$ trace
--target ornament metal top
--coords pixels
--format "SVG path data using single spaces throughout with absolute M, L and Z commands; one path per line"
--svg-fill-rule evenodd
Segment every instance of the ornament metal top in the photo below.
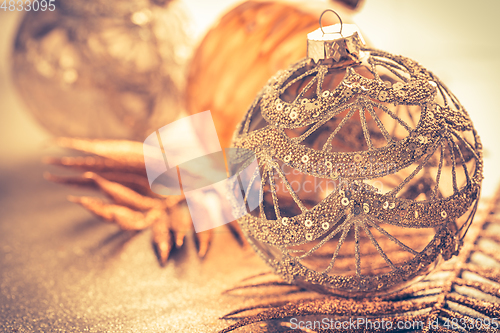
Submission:
M 275 75 L 260 92 L 237 129 L 233 141 L 233 147 L 249 149 L 257 154 L 262 182 L 249 185 L 256 187 L 263 198 L 259 208 L 240 218 L 239 222 L 248 239 L 260 256 L 285 280 L 321 292 L 352 296 L 378 295 L 400 289 L 424 276 L 434 267 L 440 258 L 449 259 L 459 251 L 464 237 L 476 211 L 482 177 L 482 146 L 468 114 L 453 94 L 430 72 L 411 59 L 366 47 L 360 34 L 353 25 L 338 25 L 322 28 L 320 18 L 320 29 L 308 35 L 308 57 Z M 238 160 L 231 161 L 238 167 Z

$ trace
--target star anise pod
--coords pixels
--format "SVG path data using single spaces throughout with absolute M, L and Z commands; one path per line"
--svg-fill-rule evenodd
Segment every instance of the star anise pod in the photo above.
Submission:
M 165 264 L 172 249 L 181 247 L 186 236 L 193 228 L 188 209 L 183 195 L 173 196 L 163 196 L 152 193 L 147 178 L 143 154 L 143 146 L 141 142 L 122 140 L 99 140 L 64 138 L 58 138 L 55 143 L 61 147 L 73 149 L 86 153 L 86 156 L 56 158 L 52 157 L 44 159 L 44 163 L 65 167 L 84 172 L 77 176 L 62 176 L 46 173 L 44 178 L 57 183 L 96 187 L 110 198 L 110 203 L 94 197 L 80 197 L 68 196 L 69 200 L 79 204 L 89 211 L 107 221 L 115 224 L 123 230 L 139 231 L 151 227 L 153 232 L 153 242 L 161 264 Z M 207 252 L 214 230 L 208 230 L 195 234 L 199 256 L 204 257 Z M 245 246 L 246 242 L 236 221 L 227 225 Z

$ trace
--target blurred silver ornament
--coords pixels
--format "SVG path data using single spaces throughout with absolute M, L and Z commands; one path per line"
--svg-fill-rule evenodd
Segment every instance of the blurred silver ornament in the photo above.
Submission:
M 66 0 L 57 2 L 55 11 L 31 11 L 26 13 L 19 27 L 13 51 L 13 77 L 21 96 L 36 119 L 53 134 L 61 136 L 96 138 L 118 138 L 141 139 L 158 125 L 172 121 L 183 108 L 183 94 L 185 82 L 185 67 L 190 50 L 190 44 L 186 29 L 186 17 L 178 1 L 138 0 L 124 2 L 109 2 L 100 0 L 80 1 Z

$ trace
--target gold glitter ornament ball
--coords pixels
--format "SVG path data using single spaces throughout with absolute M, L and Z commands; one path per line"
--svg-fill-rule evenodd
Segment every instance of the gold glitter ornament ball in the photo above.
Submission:
M 237 129 L 233 141 L 233 147 L 252 150 L 258 158 L 261 180 L 250 185 L 255 195 L 263 197 L 259 207 L 240 218 L 239 222 L 249 241 L 260 256 L 285 280 L 316 291 L 349 296 L 377 295 L 398 290 L 417 280 L 434 268 L 440 258 L 449 259 L 458 252 L 476 210 L 482 179 L 482 159 L 481 144 L 469 116 L 457 99 L 433 74 L 411 59 L 366 47 L 355 25 L 338 24 L 318 29 L 308 35 L 308 57 L 275 75 L 260 92 Z M 240 161 L 234 160 L 235 169 Z

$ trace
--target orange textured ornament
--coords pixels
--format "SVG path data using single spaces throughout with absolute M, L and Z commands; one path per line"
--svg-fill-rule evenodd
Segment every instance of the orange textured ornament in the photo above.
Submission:
M 229 147 L 235 127 L 251 104 L 256 94 L 276 71 L 287 68 L 291 64 L 306 56 L 306 51 L 303 46 L 305 35 L 317 27 L 317 17 L 327 7 L 333 7 L 342 14 L 343 19 L 348 22 L 352 7 L 335 1 L 330 3 L 311 1 L 306 2 L 246 1 L 228 12 L 220 20 L 205 36 L 194 55 L 189 71 L 187 87 L 187 109 L 190 114 L 211 110 L 222 146 Z M 334 15 L 323 18 L 328 25 L 336 20 Z

